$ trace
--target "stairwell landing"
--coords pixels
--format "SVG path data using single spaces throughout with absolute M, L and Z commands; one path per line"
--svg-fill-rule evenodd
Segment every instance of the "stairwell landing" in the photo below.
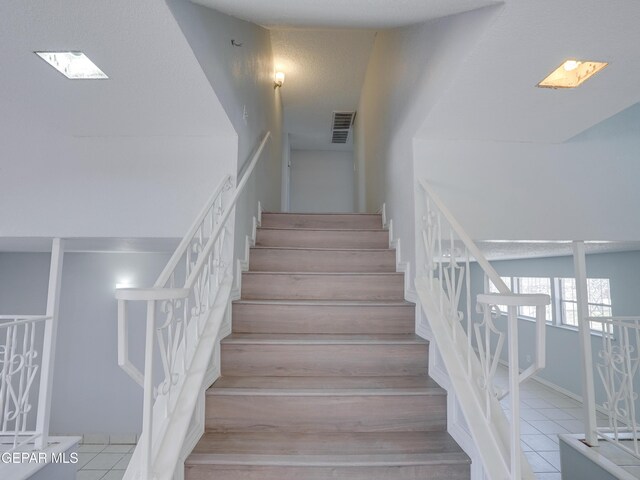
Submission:
M 367 480 L 470 479 L 470 461 L 446 431 L 446 393 L 428 375 L 428 343 L 414 334 L 415 305 L 404 301 L 404 274 L 395 272 L 395 252 L 389 248 L 388 232 L 383 229 L 380 214 L 299 214 L 263 213 L 255 248 L 251 248 L 249 271 L 242 275 L 242 297 L 232 305 L 233 333 L 221 342 L 221 376 L 206 393 L 205 433 L 185 464 L 186 480 L 309 480 L 332 479 Z

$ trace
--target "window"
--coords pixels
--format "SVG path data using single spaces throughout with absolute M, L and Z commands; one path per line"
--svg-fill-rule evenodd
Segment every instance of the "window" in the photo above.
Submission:
M 542 277 L 514 277 L 514 292 L 525 294 L 545 294 L 551 296 L 551 279 Z M 536 307 L 532 306 L 525 306 L 521 307 L 518 307 L 518 315 L 525 317 L 532 318 L 536 318 Z M 552 321 L 552 310 L 551 305 L 546 305 L 545 319 L 548 323 Z
M 511 277 L 501 276 L 502 281 L 515 293 L 532 294 L 548 294 L 551 298 L 551 304 L 546 307 L 545 316 L 546 321 L 555 325 L 577 327 L 578 323 L 576 287 L 574 278 L 519 277 Z M 593 317 L 609 317 L 613 315 L 610 287 L 610 280 L 606 278 L 588 278 L 587 282 L 588 296 L 588 316 Z M 517 316 L 528 319 L 535 319 L 535 307 L 519 307 Z M 591 322 L 591 330 L 602 332 L 602 324 L 598 322 Z M 489 293 L 499 293 L 497 288 L 492 282 L 488 281 Z M 500 307 L 501 312 L 506 315 L 506 307 Z
M 609 279 L 588 278 L 587 283 L 588 315 L 592 317 L 612 316 L 612 306 Z M 574 278 L 558 278 L 559 286 L 559 299 L 561 319 L 562 324 L 578 327 L 577 302 L 576 287 Z M 592 322 L 591 329 L 602 331 L 602 324 L 598 322 Z
M 489 284 L 489 293 L 500 293 L 498 289 L 493 283 L 490 279 L 488 282 Z M 512 277 L 505 277 L 501 276 L 502 281 L 504 282 L 509 289 L 512 289 L 511 278 Z

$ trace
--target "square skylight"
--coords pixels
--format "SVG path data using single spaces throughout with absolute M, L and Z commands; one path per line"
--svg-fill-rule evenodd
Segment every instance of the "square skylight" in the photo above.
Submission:
M 109 77 L 89 59 L 83 52 L 77 51 L 55 52 L 41 52 L 37 51 L 36 54 L 69 79 L 106 79 Z
M 572 60 L 567 60 L 552 72 L 536 86 L 543 88 L 574 88 L 579 86 L 592 76 L 607 66 L 607 62 L 584 61 Z

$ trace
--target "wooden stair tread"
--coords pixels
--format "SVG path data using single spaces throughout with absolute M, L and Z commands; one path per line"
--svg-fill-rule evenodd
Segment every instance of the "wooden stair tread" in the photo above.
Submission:
M 367 276 L 402 277 L 405 275 L 401 272 L 291 272 L 269 271 L 249 271 L 242 274 L 245 275 L 255 275 L 259 276 L 264 275 L 284 275 L 291 276 L 289 275 L 302 276 Z
M 291 432 L 205 432 L 196 446 L 188 460 L 189 464 L 193 460 L 195 455 L 202 455 L 201 459 L 208 454 L 261 455 L 284 455 L 288 456 L 299 455 L 347 456 L 396 455 L 440 455 L 445 454 L 456 455 L 460 461 L 468 461 L 468 457 L 446 431 L 420 432 L 348 432 L 344 433 L 324 432 L 305 433 Z
M 233 333 L 222 340 L 222 344 L 242 344 L 297 345 L 401 345 L 428 344 L 428 342 L 414 334 L 366 335 L 332 334 L 262 334 L 240 333 Z
M 285 300 L 273 299 L 242 299 L 233 301 L 233 304 L 252 305 L 282 305 L 305 306 L 367 306 L 394 307 L 398 306 L 415 307 L 414 303 L 403 300 L 320 300 L 303 300 L 289 299 Z
M 277 250 L 312 251 L 334 251 L 357 252 L 365 252 L 369 253 L 376 252 L 387 252 L 396 251 L 394 249 L 386 248 L 357 248 L 325 247 L 327 248 L 319 247 L 311 247 L 267 246 L 257 245 L 250 247 L 250 250 Z
M 226 376 L 218 379 L 207 391 L 207 395 L 252 395 L 263 396 L 272 395 L 295 396 L 350 396 L 387 395 L 446 395 L 446 391 L 441 388 L 437 383 L 427 376 L 385 377 L 272 377 L 265 376 L 251 377 L 238 377 Z
M 268 215 L 291 216 L 359 216 L 380 217 L 381 219 L 382 213 L 353 212 L 279 212 L 263 211 L 261 215 Z

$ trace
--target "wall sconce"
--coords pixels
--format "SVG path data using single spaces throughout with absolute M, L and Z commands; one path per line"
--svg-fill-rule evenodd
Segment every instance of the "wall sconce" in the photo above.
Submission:
M 282 86 L 284 82 L 285 78 L 285 76 L 284 72 L 279 71 L 275 73 L 274 84 L 274 89 Z

